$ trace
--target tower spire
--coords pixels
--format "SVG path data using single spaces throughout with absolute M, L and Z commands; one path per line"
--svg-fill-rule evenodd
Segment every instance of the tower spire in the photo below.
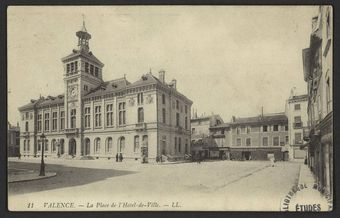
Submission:
M 78 48 L 79 50 L 89 52 L 89 40 L 91 39 L 91 35 L 87 32 L 85 25 L 85 17 L 82 13 L 83 21 L 83 25 L 80 31 L 76 32 L 76 36 L 78 37 Z

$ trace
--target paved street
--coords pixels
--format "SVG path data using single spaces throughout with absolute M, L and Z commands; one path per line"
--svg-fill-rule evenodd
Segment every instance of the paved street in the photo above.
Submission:
M 125 202 L 156 202 L 162 206 L 150 209 L 157 210 L 173 209 L 174 205 L 179 210 L 279 210 L 281 200 L 292 186 L 297 182 L 299 175 L 300 163 L 278 162 L 275 167 L 270 167 L 269 162 L 263 161 L 223 161 L 195 163 L 169 164 L 165 165 L 151 164 L 142 164 L 131 161 L 121 163 L 105 160 L 93 160 L 89 161 L 79 160 L 58 160 L 48 159 L 46 170 L 56 172 L 57 176 L 48 179 L 9 184 L 9 202 L 20 202 L 22 206 L 20 209 L 27 210 L 27 204 L 33 199 L 43 202 L 75 202 L 84 206 L 72 210 L 114 210 L 127 209 L 136 210 L 136 208 L 113 208 L 101 207 L 99 203 L 96 209 L 96 203 Z M 9 163 L 9 169 L 28 169 L 39 170 L 38 160 L 22 160 Z M 85 208 L 88 202 L 95 204 L 94 208 Z M 40 204 L 36 206 L 44 210 Z M 141 210 L 150 208 L 138 208 Z

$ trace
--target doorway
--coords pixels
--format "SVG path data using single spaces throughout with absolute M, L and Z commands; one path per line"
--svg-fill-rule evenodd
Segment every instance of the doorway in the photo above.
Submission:
M 73 138 L 69 140 L 69 155 L 75 156 L 76 154 L 76 140 Z

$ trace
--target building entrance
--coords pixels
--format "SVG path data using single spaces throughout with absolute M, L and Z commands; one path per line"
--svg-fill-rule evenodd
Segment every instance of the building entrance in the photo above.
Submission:
M 76 154 L 76 143 L 75 138 L 74 140 L 73 138 L 69 140 L 69 155 L 75 156 Z

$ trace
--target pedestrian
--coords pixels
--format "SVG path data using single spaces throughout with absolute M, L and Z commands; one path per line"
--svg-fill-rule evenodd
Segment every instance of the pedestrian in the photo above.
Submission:
M 119 161 L 122 162 L 123 160 L 123 156 L 121 152 L 119 155 Z
M 21 153 L 18 154 L 18 158 L 20 161 L 21 157 Z
M 271 157 L 270 161 L 271 159 L 271 166 L 274 167 L 275 158 L 273 157 Z
M 116 157 L 116 162 L 118 162 L 119 157 L 117 152 Z

